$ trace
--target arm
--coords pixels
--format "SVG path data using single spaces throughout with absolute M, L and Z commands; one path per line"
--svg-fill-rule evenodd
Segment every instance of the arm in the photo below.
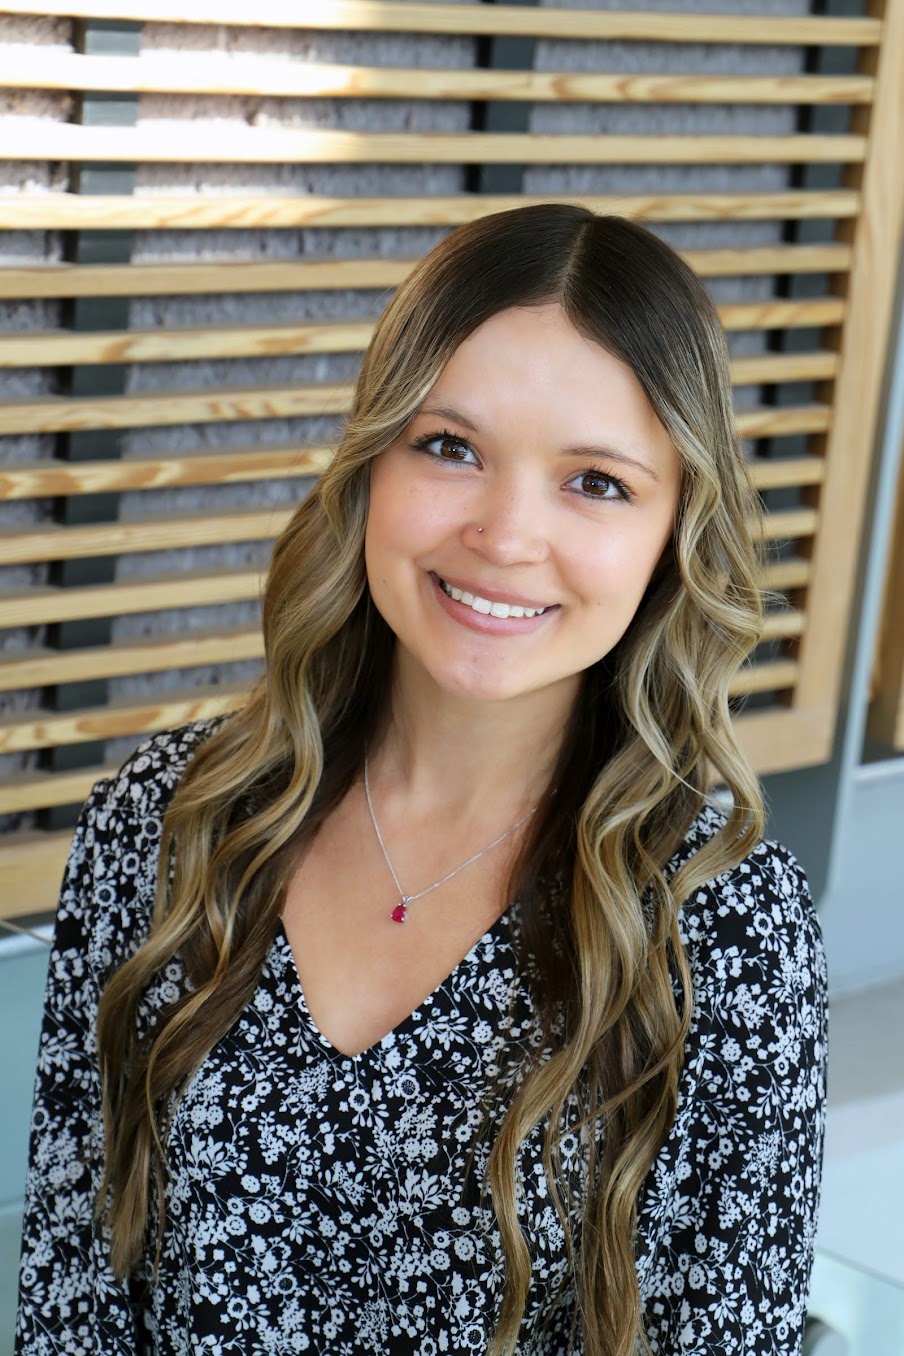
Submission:
M 802 871 L 783 849 L 765 843 L 734 872 L 714 883 L 685 907 L 697 1013 L 689 1038 L 676 1123 L 649 1176 L 639 1231 L 649 1247 L 638 1263 L 647 1334 L 657 1356 L 795 1356 L 800 1351 L 816 1231 L 824 1135 L 827 1040 L 826 963 L 819 924 Z
M 116 891 L 118 882 L 111 865 L 104 867 L 102 850 L 106 821 L 104 802 L 109 783 L 98 782 L 82 811 L 65 870 L 50 961 L 39 1051 L 29 1155 L 15 1356 L 78 1356 L 89 1352 L 115 1356 L 134 1356 L 140 1350 L 127 1284 L 114 1277 L 109 1268 L 103 1235 L 93 1223 L 94 1203 L 102 1175 L 103 1149 L 100 1084 L 95 1045 L 95 1023 L 99 991 L 98 969 L 91 950 L 100 892 Z

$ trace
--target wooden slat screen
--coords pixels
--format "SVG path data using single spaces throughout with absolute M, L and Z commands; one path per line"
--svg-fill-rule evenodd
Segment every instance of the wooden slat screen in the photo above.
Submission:
M 868 725 L 869 737 L 879 745 L 904 752 L 904 464 L 902 470 L 898 487 L 896 512 L 886 579 L 874 683 Z
M 829 756 L 904 208 L 901 131 L 904 121 L 904 0 L 868 5 L 862 18 L 651 13 L 537 6 L 308 0 L 303 4 L 144 0 L 0 1 L 0 93 L 5 92 L 0 238 L 0 496 L 5 520 L 0 547 L 0 866 L 5 884 L 0 913 L 50 905 L 69 833 L 46 829 L 49 808 L 71 806 L 146 733 L 239 703 L 263 655 L 256 608 L 269 542 L 328 458 L 361 353 L 385 299 L 423 251 L 453 225 L 525 202 L 571 201 L 638 219 L 673 242 L 710 285 L 732 345 L 737 417 L 767 509 L 768 586 L 786 600 L 770 614 L 762 651 L 736 678 L 740 730 L 761 772 L 820 762 Z M 79 19 L 143 24 L 139 56 L 85 54 L 76 49 Z M 66 232 L 132 233 L 131 262 L 66 262 Z M 483 70 L 475 41 L 479 35 L 537 39 L 533 70 Z M 89 93 L 139 100 L 136 127 L 69 120 Z M 129 325 L 89 329 L 69 325 L 69 309 L 93 298 L 132 299 Z M 122 430 L 123 457 L 64 461 L 55 454 L 59 436 L 105 437 Z M 529 105 L 529 131 L 474 131 L 472 105 Z M 55 649 L 54 626 L 114 618 L 109 643 Z M 123 393 L 65 394 L 61 373 L 125 370 Z M 832 77 L 806 73 L 804 48 L 856 48 L 856 69 Z M 523 166 L 523 193 L 480 193 L 469 187 L 479 166 Z M 56 584 L 58 563 L 116 559 L 116 582 Z M 94 678 L 110 684 L 105 704 L 67 710 L 46 692 Z M 78 504 L 121 495 L 115 521 L 78 522 Z M 103 190 L 103 167 L 137 166 L 131 195 Z M 837 109 L 833 131 L 810 131 L 801 110 Z M 79 767 L 78 747 L 102 742 L 102 764 Z M 70 762 L 51 771 L 45 758 L 51 749 L 69 750 Z M 99 175 L 100 192 L 76 191 L 85 173 Z

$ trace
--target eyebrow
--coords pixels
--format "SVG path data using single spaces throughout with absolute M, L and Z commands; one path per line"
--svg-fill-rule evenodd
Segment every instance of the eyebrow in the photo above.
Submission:
M 648 462 L 638 459 L 625 450 L 611 444 L 573 446 L 561 449 L 560 455 L 571 457 L 590 456 L 609 459 L 632 466 L 659 483 L 661 478 L 657 472 Z M 417 413 L 421 415 L 437 415 L 455 422 L 476 434 L 481 432 L 479 426 L 471 419 L 460 411 L 448 406 L 430 404 L 421 406 Z

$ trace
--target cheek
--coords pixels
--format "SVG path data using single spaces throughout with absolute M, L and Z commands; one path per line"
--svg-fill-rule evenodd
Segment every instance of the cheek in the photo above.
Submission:
M 594 534 L 581 545 L 575 541 L 570 556 L 570 572 L 584 598 L 597 606 L 611 608 L 614 603 L 634 608 L 640 602 L 671 540 L 671 520 L 633 524 L 622 527 L 618 525 Z

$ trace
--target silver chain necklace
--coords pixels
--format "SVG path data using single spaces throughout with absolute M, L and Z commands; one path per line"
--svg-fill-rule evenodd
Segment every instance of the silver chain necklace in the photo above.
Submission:
M 509 836 L 526 821 L 537 810 L 534 806 L 489 844 L 435 882 L 421 891 L 407 896 L 400 885 L 384 842 L 375 814 L 370 791 L 368 773 L 368 759 L 365 753 L 364 766 L 364 780 L 367 803 L 374 829 L 387 865 L 399 895 L 399 902 L 392 911 L 391 917 L 394 922 L 401 923 L 406 921 L 408 906 L 446 882 L 483 856 Z

